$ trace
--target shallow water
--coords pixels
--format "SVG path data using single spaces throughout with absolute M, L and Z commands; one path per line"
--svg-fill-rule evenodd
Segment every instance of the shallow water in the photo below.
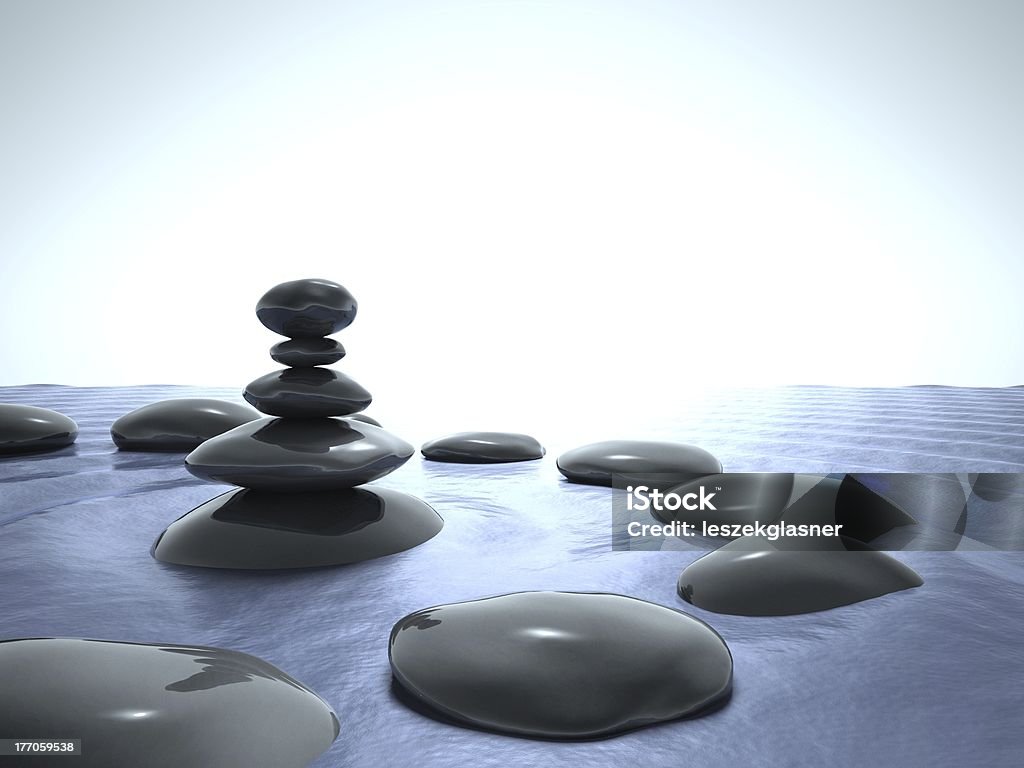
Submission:
M 819 765 L 1012 766 L 1024 751 L 1024 735 L 1017 726 L 1023 702 L 1024 651 L 1016 639 L 1024 629 L 1024 553 L 896 551 L 895 556 L 923 575 L 924 587 L 833 610 L 797 616 L 756 618 L 713 614 L 685 604 L 675 594 L 677 576 L 701 551 L 611 552 L 610 490 L 565 482 L 553 464 L 559 453 L 602 436 L 532 432 L 550 450 L 543 460 L 509 465 L 455 465 L 413 460 L 376 484 L 420 496 L 446 519 L 437 537 L 406 553 L 344 567 L 281 573 L 215 571 L 166 565 L 150 558 L 149 547 L 169 522 L 230 486 L 202 482 L 185 471 L 180 454 L 118 453 L 109 439 L 108 426 L 119 416 L 145 403 L 169 397 L 208 396 L 240 401 L 239 390 L 168 387 L 113 389 L 23 387 L 0 389 L 0 400 L 53 407 L 77 420 L 81 430 L 77 445 L 55 453 L 0 459 L 0 612 L 3 637 L 68 636 L 231 648 L 259 656 L 316 690 L 337 712 L 342 728 L 335 745 L 312 766 L 385 765 L 398 767 L 584 765 L 600 768 L 633 764 L 648 766 Z M 600 742 L 564 743 L 536 741 L 441 724 L 407 708 L 393 697 L 387 654 L 388 633 L 399 618 L 424 607 L 522 590 L 600 591 L 626 594 L 686 611 L 712 625 L 729 644 L 735 663 L 734 694 L 728 706 L 704 718 L 651 727 Z M 705 447 L 721 459 L 726 471 L 798 471 L 1024 472 L 1024 389 L 985 390 L 928 388 L 896 389 L 794 388 L 725 393 L 667 420 L 644 422 L 622 415 L 607 438 L 673 439 Z M 442 432 L 381 417 L 389 430 L 415 445 Z

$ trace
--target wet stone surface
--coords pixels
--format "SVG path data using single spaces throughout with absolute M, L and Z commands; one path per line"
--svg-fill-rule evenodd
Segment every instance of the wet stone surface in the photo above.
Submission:
M 844 542 L 850 549 L 846 549 L 840 544 L 834 548 L 813 550 L 776 548 L 772 543 L 752 537 L 743 537 L 732 541 L 688 565 L 678 578 L 677 591 L 682 599 L 700 608 L 718 613 L 752 616 L 776 616 L 815 612 L 851 604 L 923 585 L 923 580 L 915 571 L 886 553 L 865 549 L 852 539 Z
M 246 401 L 267 415 L 295 418 L 313 418 L 354 414 L 368 407 L 372 400 L 371 394 L 355 381 L 341 372 L 321 367 L 289 368 L 269 373 L 254 380 L 246 386 L 243 395 Z
M 270 351 L 270 355 L 273 360 L 283 365 L 291 367 L 307 367 L 329 365 L 339 361 L 345 356 L 346 352 L 343 346 L 336 340 L 324 338 L 292 339 L 275 344 Z
M 119 417 L 110 428 L 111 439 L 120 450 L 127 451 L 190 451 L 206 440 L 250 421 L 260 418 L 261 414 L 249 406 L 210 398 L 180 398 L 148 404 Z
M 411 706 L 439 719 L 479 728 L 526 736 L 554 739 L 580 739 L 606 736 L 650 724 L 698 714 L 723 705 L 732 691 L 732 657 L 723 639 L 705 623 L 663 606 L 620 595 L 559 592 L 526 592 L 427 608 L 404 617 L 392 629 L 389 651 L 392 670 L 399 692 Z
M 721 462 L 706 450 L 695 446 L 679 443 L 657 441 L 609 440 L 582 446 L 562 454 L 557 460 L 558 469 L 569 481 L 594 485 L 611 486 L 614 479 L 637 483 L 651 483 L 670 474 L 677 483 L 723 471 Z
M 430 441 L 421 446 L 421 452 L 426 459 L 439 462 L 479 464 L 514 462 L 538 459 L 544 456 L 545 450 L 535 438 L 521 433 L 495 432 L 461 432 Z
M 380 428 L 358 420 L 338 418 L 304 419 L 261 418 L 205 442 L 189 454 L 185 460 L 187 469 L 200 478 L 250 488 L 294 492 L 350 488 L 384 476 L 408 461 L 414 451 L 413 446 Z
M 330 706 L 299 682 L 265 661 L 245 653 L 208 647 L 139 644 L 64 638 L 44 638 L 0 641 L 0 719 L 4 737 L 82 740 L 82 754 L 0 758 L 18 766 L 105 768 L 121 766 L 232 768 L 261 765 L 279 768 L 301 768 L 330 747 L 339 732 L 339 723 Z
M 347 327 L 356 317 L 357 303 L 351 293 L 337 282 L 321 279 L 302 279 L 279 284 L 265 293 L 257 303 L 256 312 L 258 319 L 270 330 L 290 338 L 318 338 L 330 335 Z
M 56 450 L 73 444 L 78 434 L 78 426 L 71 418 L 51 409 L 26 405 L 0 403 L 0 456 Z

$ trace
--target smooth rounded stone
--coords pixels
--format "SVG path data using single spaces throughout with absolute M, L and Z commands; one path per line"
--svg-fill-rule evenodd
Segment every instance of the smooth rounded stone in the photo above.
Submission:
M 262 418 L 231 430 L 205 442 L 185 457 L 187 470 L 202 479 L 255 489 L 293 492 L 341 489 L 363 484 L 384 476 L 408 461 L 414 451 L 413 446 L 384 430 L 366 423 L 342 418 L 303 419 Z
M 525 434 L 501 432 L 461 432 L 424 443 L 420 450 L 426 459 L 434 461 L 454 463 L 481 464 L 515 462 L 538 459 L 544 456 L 545 450 L 535 438 Z
M 197 398 L 184 398 L 167 400 L 145 405 L 118 418 L 110 428 L 111 439 L 120 450 L 131 451 L 190 451 L 206 440 L 248 422 L 261 417 L 260 413 L 249 406 L 215 399 Z
M 351 324 L 357 313 L 357 302 L 349 291 L 337 283 L 322 279 L 303 279 L 280 284 L 266 292 L 257 304 L 256 313 L 261 323 L 273 332 L 292 338 L 319 338 L 338 332 Z
M 971 513 L 965 516 L 965 524 L 961 530 L 966 538 L 957 545 L 961 548 L 966 544 L 974 548 L 976 542 L 1005 551 L 1024 551 L 1024 522 L 1020 513 L 1024 506 L 1024 473 L 979 473 L 968 475 L 971 489 L 970 503 Z
M 81 739 L 81 755 L 21 755 L 10 765 L 67 768 L 110 768 L 114 766 L 241 768 L 246 766 L 303 767 L 329 748 L 339 732 L 339 722 L 329 705 L 307 687 L 265 661 L 241 652 L 201 646 L 160 645 L 63 638 L 43 638 L 0 641 L 0 719 L 4 738 Z
M 1024 494 L 1024 474 L 1018 473 L 973 473 L 968 476 L 971 489 L 973 494 L 986 501 L 1004 501 L 1014 496 Z
M 658 509 L 652 504 L 651 511 L 654 516 L 664 522 L 690 523 L 699 529 L 703 522 L 738 525 L 773 522 L 779 518 L 790 499 L 793 489 L 793 473 L 729 473 L 712 475 L 695 479 L 670 489 L 665 493 L 673 493 L 682 498 L 691 493 L 700 494 L 701 486 L 712 489 L 715 511 L 688 510 L 682 506 L 676 510 L 669 510 L 663 505 Z
M 733 541 L 693 562 L 682 571 L 677 583 L 677 591 L 681 598 L 700 608 L 718 613 L 751 616 L 773 616 L 799 614 L 825 610 L 859 602 L 894 592 L 920 586 L 924 582 L 914 570 L 883 552 L 863 549 L 849 551 L 844 549 L 820 550 L 776 549 L 765 540 L 745 537 Z
M 699 477 L 723 472 L 721 462 L 707 451 L 696 446 L 671 442 L 627 440 L 611 440 L 590 444 L 573 449 L 559 456 L 556 463 L 561 473 L 572 482 L 606 486 L 613 485 L 613 475 L 625 481 L 645 482 L 652 486 L 670 476 L 673 485 Z
M 39 407 L 25 405 L 0 403 L 0 455 L 9 455 L 54 450 L 71 445 L 78 436 L 78 426 L 72 419 L 56 411 Z
M 203 504 L 170 525 L 153 546 L 153 556 L 160 561 L 182 565 L 234 569 L 276 569 L 318 567 L 354 563 L 408 550 L 434 537 L 443 528 L 443 520 L 429 505 L 414 497 L 392 490 L 375 487 L 304 493 L 282 493 L 244 489 L 231 491 Z
M 347 416 L 346 418 L 359 421 L 379 427 L 383 427 L 382 426 L 379 421 L 362 413 L 358 413 Z
M 333 364 L 343 358 L 347 352 L 337 340 L 324 338 L 314 338 L 312 339 L 291 339 L 278 343 L 271 347 L 270 355 L 273 360 L 285 366 L 301 368 Z
M 733 659 L 723 639 L 708 625 L 688 615 L 663 606 L 620 595 L 558 592 L 525 592 L 428 608 L 406 616 L 395 625 L 390 635 L 389 656 L 397 690 L 407 703 L 425 714 L 474 727 L 525 736 L 564 739 L 580 739 L 604 736 L 662 721 L 701 714 L 726 702 L 731 692 Z
M 312 418 L 349 415 L 364 409 L 372 402 L 371 394 L 351 378 L 340 372 L 324 368 L 313 367 L 309 368 L 287 368 L 267 374 L 249 383 L 243 393 L 244 399 L 264 414 L 293 418 Z

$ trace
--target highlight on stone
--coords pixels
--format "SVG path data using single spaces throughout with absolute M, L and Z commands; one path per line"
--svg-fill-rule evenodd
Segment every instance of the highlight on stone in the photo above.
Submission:
M 664 476 L 672 476 L 676 483 L 721 472 L 723 468 L 721 462 L 709 452 L 699 447 L 676 442 L 629 440 L 608 440 L 578 447 L 562 454 L 557 460 L 557 468 L 571 482 L 605 486 L 613 486 L 613 477 L 618 477 L 626 482 L 651 482 Z
M 121 451 L 191 451 L 203 442 L 236 427 L 259 418 L 261 414 L 250 406 L 211 398 L 182 398 L 161 401 L 145 405 L 119 417 L 110 428 L 111 439 Z
M 606 736 L 652 724 L 705 713 L 723 705 L 731 695 L 733 663 L 726 641 L 706 623 L 681 612 L 632 597 L 605 593 L 523 592 L 421 609 L 397 621 L 390 635 L 389 656 L 394 679 L 406 703 L 425 714 L 444 721 L 521 736 L 555 739 L 585 739 Z
M 18 404 L 0 403 L 0 456 L 31 453 L 57 450 L 73 444 L 78 435 L 78 424 L 68 416 L 47 408 Z

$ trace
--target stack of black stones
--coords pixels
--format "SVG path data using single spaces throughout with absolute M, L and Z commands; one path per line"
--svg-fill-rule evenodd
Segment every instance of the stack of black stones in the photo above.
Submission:
M 371 394 L 347 375 L 325 367 L 346 355 L 340 343 L 326 337 L 349 326 L 356 316 L 357 302 L 343 286 L 327 280 L 307 279 L 280 284 L 266 293 L 257 304 L 257 316 L 267 328 L 289 338 L 271 347 L 271 358 L 289 367 L 259 377 L 244 388 L 244 398 L 267 417 L 246 423 L 202 443 L 185 458 L 187 469 L 201 479 L 241 486 L 198 507 L 171 525 L 159 538 L 152 553 L 159 560 L 186 565 L 228 568 L 263 569 L 321 566 L 356 562 L 409 549 L 435 536 L 444 522 L 425 502 L 394 490 L 357 487 L 385 476 L 407 462 L 415 449 L 359 413 L 371 403 Z

